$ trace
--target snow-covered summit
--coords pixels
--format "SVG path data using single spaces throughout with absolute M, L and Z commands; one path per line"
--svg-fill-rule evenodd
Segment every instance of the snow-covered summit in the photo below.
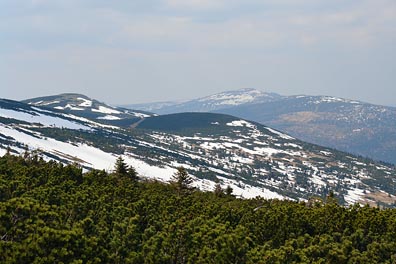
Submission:
M 281 96 L 277 94 L 264 92 L 260 90 L 252 88 L 246 88 L 232 91 L 228 91 L 197 99 L 197 101 L 207 105 L 220 106 L 218 107 L 225 106 L 232 106 L 250 103 L 255 103 L 268 101 L 272 101 L 280 98 Z
M 99 122 L 109 124 L 118 124 L 122 121 L 124 126 L 129 126 L 143 118 L 151 116 L 152 114 L 142 111 L 136 110 L 131 110 L 123 108 L 111 106 L 93 99 L 81 94 L 71 93 L 66 93 L 57 95 L 34 98 L 23 101 L 28 104 L 47 108 L 72 114 L 77 116 L 87 118 Z
M 209 112 L 232 107 L 241 105 L 275 101 L 284 98 L 280 95 L 275 93 L 269 93 L 253 88 L 245 88 L 237 90 L 227 91 L 191 100 L 180 102 L 152 103 L 126 106 L 147 111 L 152 111 L 161 114 L 188 112 Z

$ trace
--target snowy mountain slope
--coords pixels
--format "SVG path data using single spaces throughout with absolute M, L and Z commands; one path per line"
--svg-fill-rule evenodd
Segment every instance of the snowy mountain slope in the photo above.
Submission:
M 303 95 L 291 96 L 284 96 L 268 93 L 253 89 L 241 89 L 241 90 L 225 92 L 206 97 L 172 105 L 168 105 L 152 110 L 157 113 L 176 113 L 189 111 L 200 112 L 212 112 L 228 114 L 261 123 L 280 130 L 302 140 L 356 154 L 396 164 L 396 108 L 369 104 L 363 102 L 328 96 L 307 96 Z M 148 109 L 152 106 L 148 103 L 144 108 Z
M 213 190 L 216 181 L 225 188 L 228 184 L 233 188 L 235 194 L 245 197 L 254 197 L 258 195 L 269 198 L 307 199 L 314 195 L 323 197 L 332 189 L 344 204 L 358 202 L 392 206 L 395 200 L 395 168 L 388 165 L 356 157 L 337 151 L 302 142 L 282 133 L 259 124 L 223 114 L 195 113 L 187 113 L 144 118 L 134 129 L 125 129 L 113 126 L 97 125 L 91 120 L 82 121 L 80 117 L 72 119 L 69 114 L 17 102 L 0 100 L 0 148 L 3 154 L 8 147 L 13 154 L 23 154 L 27 146 L 32 150 L 38 150 L 45 159 L 54 159 L 64 162 L 77 162 L 86 169 L 93 168 L 111 170 L 116 158 L 121 154 L 129 165 L 133 165 L 141 176 L 164 181 L 168 181 L 178 166 L 184 166 L 195 179 L 194 185 L 205 190 Z M 32 116 L 41 115 L 41 118 L 57 118 L 63 121 L 46 123 L 32 122 L 20 113 L 28 113 Z M 66 127 L 63 122 L 74 124 Z
M 69 94 L 63 94 L 36 98 L 24 100 L 23 102 L 28 104 L 50 109 L 55 109 L 62 112 L 89 119 L 100 123 L 128 127 L 146 117 L 152 116 L 152 114 L 144 111 L 126 109 L 124 108 L 110 106 L 106 104 L 90 98 L 84 95 L 68 93 Z
M 232 107 L 238 105 L 274 101 L 279 100 L 283 97 L 274 93 L 268 93 L 252 88 L 246 88 L 238 90 L 225 92 L 205 97 L 183 102 L 171 102 L 142 104 L 130 105 L 124 107 L 151 111 L 160 114 L 164 114 L 186 112 L 207 112 Z
M 194 114 L 183 113 L 171 115 L 159 116 L 144 120 L 138 127 L 156 130 L 154 137 L 158 140 L 155 144 L 167 148 L 174 148 L 178 143 L 187 156 L 195 157 L 197 153 L 206 157 L 207 167 L 216 174 L 217 178 L 228 177 L 235 179 L 244 179 L 245 184 L 261 186 L 288 197 L 299 198 L 308 197 L 303 194 L 307 193 L 324 196 L 331 188 L 342 195 L 348 204 L 358 200 L 368 202 L 374 192 L 377 196 L 379 191 L 374 189 L 367 191 L 366 187 L 368 182 L 377 181 L 376 186 L 382 189 L 387 185 L 392 187 L 386 191 L 394 193 L 395 169 L 391 167 L 365 159 L 354 157 L 341 152 L 302 142 L 282 133 L 256 123 L 237 119 L 231 116 L 192 113 Z M 200 127 L 196 125 L 191 126 L 191 119 L 197 120 Z M 373 178 L 369 175 L 377 175 L 382 174 L 385 178 Z M 197 162 L 190 161 L 193 168 Z M 178 137 L 170 136 L 170 132 Z M 172 126 L 178 122 L 178 126 Z
M 369 104 L 361 102 L 325 96 L 294 96 L 280 101 L 263 103 L 250 105 L 242 105 L 217 111 L 223 113 L 234 115 L 259 122 L 283 131 L 305 141 L 334 148 L 363 156 L 396 164 L 396 108 Z

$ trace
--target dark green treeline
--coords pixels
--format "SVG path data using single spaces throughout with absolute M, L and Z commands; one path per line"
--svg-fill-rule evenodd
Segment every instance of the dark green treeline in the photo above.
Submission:
M 7 155 L 0 158 L 0 263 L 366 263 L 396 263 L 396 210 L 383 210 L 366 206 L 362 207 L 356 205 L 348 208 L 340 206 L 331 198 L 323 204 L 308 205 L 300 202 L 256 199 L 240 199 L 218 192 L 206 193 L 186 187 L 181 189 L 177 184 L 164 184 L 156 182 L 138 181 L 133 173 L 108 173 L 96 170 L 83 174 L 81 169 L 76 166 L 67 166 L 54 162 L 45 162 L 36 156 L 19 157 Z

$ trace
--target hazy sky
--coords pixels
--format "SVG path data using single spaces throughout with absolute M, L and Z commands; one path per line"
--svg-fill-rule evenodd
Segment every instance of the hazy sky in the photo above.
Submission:
M 396 105 L 396 0 L 138 0 L 0 0 L 0 97 L 18 99 L 68 92 L 77 92 L 113 104 L 137 103 L 142 102 L 193 98 L 227 90 L 251 87 L 266 91 L 289 95 L 293 94 L 330 95 L 362 100 L 379 104 Z

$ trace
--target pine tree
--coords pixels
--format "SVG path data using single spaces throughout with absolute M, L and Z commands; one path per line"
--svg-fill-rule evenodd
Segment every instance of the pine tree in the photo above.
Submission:
M 24 148 L 25 150 L 23 154 L 23 158 L 26 160 L 28 160 L 30 158 L 30 154 L 31 154 L 29 150 L 29 148 L 26 144 Z
M 114 169 L 115 173 L 121 175 L 127 175 L 128 171 L 128 167 L 125 162 L 123 158 L 120 156 L 119 156 L 116 161 Z
M 127 170 L 127 174 L 130 178 L 134 180 L 138 180 L 139 178 L 138 174 L 137 173 L 137 172 L 134 167 L 130 166 L 129 166 Z
M 8 156 L 11 155 L 11 150 L 10 146 L 7 146 L 6 154 L 4 155 Z
M 231 196 L 233 192 L 233 189 L 229 184 L 225 190 L 226 195 Z
M 220 197 L 221 196 L 223 195 L 223 189 L 221 187 L 220 183 L 217 182 L 214 189 L 214 193 L 215 195 Z
M 326 203 L 331 204 L 329 203 L 333 203 L 337 204 L 338 203 L 333 190 L 331 190 L 327 196 L 326 199 Z
M 190 189 L 190 186 L 189 186 L 193 181 L 192 177 L 188 175 L 188 174 L 187 170 L 183 167 L 178 167 L 177 170 L 173 176 L 172 175 L 171 183 L 174 184 L 179 193 L 186 190 Z

